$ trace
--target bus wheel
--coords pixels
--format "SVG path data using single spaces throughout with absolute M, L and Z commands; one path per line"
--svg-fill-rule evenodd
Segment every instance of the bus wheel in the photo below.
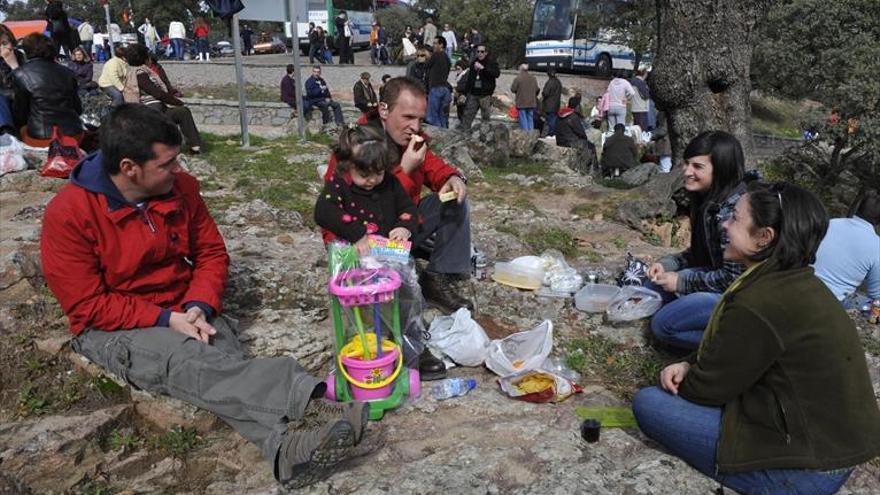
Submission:
M 610 77 L 612 73 L 612 62 L 610 56 L 607 54 L 602 54 L 597 61 L 595 67 L 595 71 L 598 76 L 605 77 Z

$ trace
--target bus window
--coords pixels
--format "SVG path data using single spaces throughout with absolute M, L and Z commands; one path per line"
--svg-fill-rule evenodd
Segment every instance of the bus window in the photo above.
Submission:
M 357 11 L 361 11 L 368 12 L 373 10 L 373 0 L 333 0 L 333 5 L 336 10 Z
M 567 39 L 571 37 L 572 19 L 572 2 L 575 0 L 538 0 L 535 6 L 532 29 L 532 39 Z

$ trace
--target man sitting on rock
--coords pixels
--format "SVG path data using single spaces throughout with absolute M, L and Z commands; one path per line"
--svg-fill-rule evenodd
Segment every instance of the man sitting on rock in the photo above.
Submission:
M 172 396 L 213 413 L 263 450 L 278 480 L 286 487 L 302 487 L 323 477 L 359 443 L 369 414 L 364 403 L 336 404 L 322 401 L 326 385 L 306 372 L 293 358 L 246 358 L 239 344 L 234 322 L 220 315 L 229 259 L 223 240 L 200 195 L 198 181 L 183 171 L 178 160 L 182 138 L 175 124 L 162 114 L 140 105 L 121 105 L 101 128 L 101 151 L 82 160 L 71 174 L 71 180 L 46 207 L 41 238 L 43 276 L 69 318 L 73 350 L 140 389 Z
M 607 176 L 616 177 L 639 164 L 639 150 L 634 140 L 625 134 L 625 125 L 618 123 L 613 128 L 614 134 L 606 139 L 603 148 L 601 163 L 603 172 Z
M 344 119 L 340 104 L 333 100 L 326 81 L 321 76 L 321 67 L 316 65 L 312 69 L 312 74 L 305 82 L 306 97 L 309 107 L 316 107 L 322 112 L 322 125 L 327 128 L 331 121 L 335 121 L 335 126 L 340 127 L 344 125 Z
M 415 255 L 428 257 L 429 262 L 419 279 L 425 301 L 450 314 L 463 306 L 473 311 L 473 303 L 459 294 L 453 284 L 455 280 L 466 279 L 470 275 L 471 240 L 466 181 L 462 174 L 430 151 L 422 136 L 421 126 L 426 114 L 426 93 L 420 82 L 408 77 L 391 78 L 385 86 L 378 109 L 362 116 L 358 121 L 359 125 L 375 126 L 383 131 L 394 155 L 392 163 L 397 163 L 394 173 L 418 207 L 423 222 L 419 233 L 412 238 Z M 443 364 L 426 351 L 421 357 L 420 370 L 423 377 L 432 376 Z M 333 176 L 336 164 L 335 156 L 331 156 L 324 179 L 329 181 Z M 423 186 L 427 186 L 433 193 L 421 198 Z M 454 195 L 455 200 L 441 201 L 440 197 L 446 194 Z

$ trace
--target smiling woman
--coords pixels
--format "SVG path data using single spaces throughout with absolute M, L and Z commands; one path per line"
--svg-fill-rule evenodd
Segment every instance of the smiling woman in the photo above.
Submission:
M 679 348 L 692 349 L 697 345 L 711 313 L 721 294 L 744 269 L 740 263 L 722 258 L 726 242 L 722 224 L 731 214 L 737 200 L 745 190 L 743 153 L 740 143 L 734 136 L 722 131 L 707 131 L 695 137 L 687 146 L 684 153 L 684 165 L 685 189 L 689 192 L 691 201 L 691 240 L 689 249 L 681 253 L 664 257 L 649 267 L 647 274 L 651 281 L 647 284 L 663 293 L 665 305 L 652 319 L 652 331 L 659 341 Z

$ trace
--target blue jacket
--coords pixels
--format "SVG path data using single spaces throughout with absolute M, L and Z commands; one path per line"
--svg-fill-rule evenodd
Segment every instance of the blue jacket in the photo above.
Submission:
M 307 80 L 305 84 L 306 98 L 310 105 L 332 98 L 330 92 L 324 79 L 323 78 L 312 75 Z

